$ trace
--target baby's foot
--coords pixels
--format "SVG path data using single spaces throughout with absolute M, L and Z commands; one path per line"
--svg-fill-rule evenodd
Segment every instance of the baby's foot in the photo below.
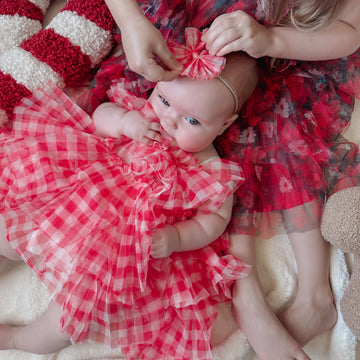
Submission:
M 13 262 L 5 257 L 0 255 L 0 276 L 6 272 L 9 269 Z
M 302 296 L 297 296 L 295 300 L 291 306 L 279 316 L 279 319 L 284 326 L 296 341 L 303 346 L 306 344 L 318 335 L 332 328 L 335 324 L 337 320 L 337 311 L 334 303 L 332 294 L 328 292 L 326 295 L 308 300 Z
M 290 335 L 282 325 L 263 299 L 259 294 L 253 293 L 254 296 L 244 295 L 244 299 L 234 286 L 233 294 L 234 315 L 252 347 L 260 359 L 265 360 L 310 360 L 301 347 Z
M 2 324 L 0 324 L 0 350 L 5 350 L 14 349 L 13 338 L 13 327 L 8 325 Z

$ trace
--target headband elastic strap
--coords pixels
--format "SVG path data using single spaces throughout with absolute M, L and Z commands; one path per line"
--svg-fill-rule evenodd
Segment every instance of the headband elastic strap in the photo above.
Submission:
M 232 95 L 234 99 L 235 107 L 235 113 L 237 113 L 240 109 L 239 110 L 239 105 L 238 94 L 236 90 L 233 86 L 225 76 L 220 74 L 217 78 L 228 88 Z

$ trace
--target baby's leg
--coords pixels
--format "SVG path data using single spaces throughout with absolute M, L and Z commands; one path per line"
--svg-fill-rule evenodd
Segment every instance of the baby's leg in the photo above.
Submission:
M 328 245 L 322 237 L 319 228 L 302 233 L 297 233 L 289 234 L 289 238 L 293 248 L 298 270 L 298 287 L 297 294 L 294 301 L 286 311 L 280 315 L 279 319 L 292 335 L 300 344 L 304 345 L 319 334 L 333 327 L 337 319 L 337 312 L 334 303 L 332 291 L 330 286 L 329 271 L 330 258 Z
M 0 350 L 16 349 L 33 353 L 42 354 L 52 353 L 60 350 L 70 345 L 71 344 L 69 336 L 67 334 L 61 333 L 61 327 L 60 323 L 61 315 L 61 308 L 52 301 L 43 315 L 29 325 L 21 326 L 16 326 L 0 325 Z
M 251 273 L 245 278 L 237 280 L 233 288 L 233 305 L 234 315 L 240 327 L 245 334 L 250 344 L 261 360 L 310 360 L 301 347 L 290 335 L 280 322 L 267 304 L 258 276 L 256 268 L 255 245 L 255 240 L 248 236 L 234 235 L 230 235 L 230 253 L 242 260 L 253 266 Z

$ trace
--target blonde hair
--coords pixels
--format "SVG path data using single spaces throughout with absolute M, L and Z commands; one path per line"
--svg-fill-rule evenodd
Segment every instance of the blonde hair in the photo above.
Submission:
M 243 52 L 234 52 L 226 55 L 226 64 L 218 78 L 229 90 L 234 98 L 234 113 L 238 113 L 243 105 L 254 90 L 258 82 L 259 75 L 258 70 L 257 61 L 253 58 Z
M 266 6 L 267 16 L 271 26 L 292 26 L 300 30 L 318 30 L 324 28 L 330 24 L 336 19 L 343 8 L 346 0 L 289 0 L 285 1 L 279 0 L 261 0 L 263 3 L 266 2 Z

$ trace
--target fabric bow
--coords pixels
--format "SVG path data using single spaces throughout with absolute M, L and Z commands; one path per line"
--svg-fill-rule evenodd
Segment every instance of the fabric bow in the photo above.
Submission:
M 209 80 L 218 76 L 221 72 L 225 65 L 225 57 L 222 57 L 210 55 L 206 47 L 206 43 L 201 40 L 202 32 L 195 28 L 190 27 L 185 29 L 185 45 L 177 43 L 173 40 L 169 40 L 168 46 L 170 50 L 176 58 L 183 66 L 183 68 L 179 75 L 186 76 L 192 79 L 203 80 Z

